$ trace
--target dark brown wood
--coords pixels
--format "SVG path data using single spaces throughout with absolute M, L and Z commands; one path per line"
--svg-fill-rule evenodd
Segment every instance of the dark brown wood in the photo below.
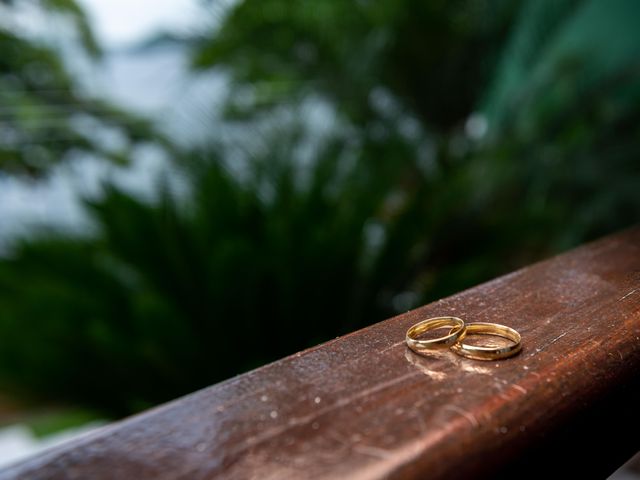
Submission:
M 610 472 L 639 446 L 622 442 L 619 436 L 640 426 L 634 410 L 640 397 L 640 231 L 636 228 L 607 238 L 271 364 L 104 429 L 90 437 L 62 447 L 0 473 L 0 479 L 167 479 L 412 478 L 471 478 L 490 475 L 526 477 L 546 472 L 548 478 L 558 478 L 560 473 L 588 471 L 592 479 Z M 522 333 L 524 348 L 520 356 L 497 362 L 466 360 L 448 352 L 432 358 L 419 357 L 408 351 L 403 342 L 407 328 L 423 318 L 452 314 L 470 321 L 498 322 L 514 327 Z M 305 311 L 300 311 L 300 321 L 303 326 Z M 565 464 L 553 464 L 559 457 Z

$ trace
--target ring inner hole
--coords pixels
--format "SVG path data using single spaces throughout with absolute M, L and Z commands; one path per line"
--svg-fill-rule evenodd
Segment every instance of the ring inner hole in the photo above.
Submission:
M 463 342 L 468 345 L 481 347 L 496 348 L 501 348 L 513 346 L 515 342 L 506 338 L 496 335 L 488 333 L 478 333 L 468 332 Z
M 445 325 L 437 327 L 431 327 L 430 329 L 419 334 L 414 337 L 417 340 L 430 340 L 444 337 L 450 334 L 450 332 L 452 329 L 452 325 Z

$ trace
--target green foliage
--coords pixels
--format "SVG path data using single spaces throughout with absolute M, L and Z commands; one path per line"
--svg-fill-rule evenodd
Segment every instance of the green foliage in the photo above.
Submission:
M 242 117 L 266 106 L 288 104 L 317 94 L 336 107 L 339 118 L 349 121 L 352 135 L 368 150 L 369 163 L 396 162 L 399 155 L 419 169 L 424 163 L 425 146 L 432 149 L 429 182 L 435 178 L 446 183 L 460 174 L 471 179 L 462 201 L 475 201 L 477 212 L 485 216 L 509 207 L 500 223 L 512 236 L 520 228 L 517 216 L 537 226 L 535 240 L 523 238 L 522 252 L 564 248 L 636 221 L 640 207 L 636 192 L 639 182 L 637 127 L 640 70 L 637 64 L 640 35 L 634 23 L 639 7 L 633 0 L 533 0 L 513 2 L 494 0 L 437 1 L 389 0 L 345 3 L 340 1 L 290 3 L 283 0 L 248 0 L 233 6 L 219 34 L 202 40 L 194 63 L 201 68 L 215 67 L 229 70 L 236 82 L 229 109 Z M 486 124 L 487 135 L 468 134 L 469 121 Z M 398 137 L 405 137 L 406 150 L 391 147 Z
M 0 172 L 32 176 L 39 176 L 72 154 L 85 153 L 120 162 L 130 155 L 132 147 L 144 141 L 158 141 L 166 145 L 148 121 L 125 112 L 99 99 L 92 98 L 81 90 L 63 62 L 58 51 L 50 45 L 27 34 L 11 22 L 13 10 L 26 3 L 0 2 L 0 15 L 4 15 L 0 30 Z M 51 15 L 57 14 L 71 19 L 77 30 L 83 47 L 92 56 L 98 56 L 99 50 L 83 12 L 73 0 L 43 0 L 30 3 Z M 120 135 L 122 141 L 118 146 L 105 140 L 104 132 Z
M 572 245 L 636 222 L 640 213 L 640 165 L 639 161 L 640 75 L 637 60 L 640 49 L 640 34 L 632 18 L 640 13 L 640 6 L 637 2 L 622 0 L 607 2 L 593 0 L 582 2 L 529 2 L 523 10 L 504 52 L 491 85 L 480 104 L 490 126 L 489 137 L 484 148 L 487 152 L 505 151 L 526 193 L 521 205 L 550 222 L 547 238 L 554 236 L 562 247 Z M 496 162 L 494 168 L 501 168 L 501 164 Z M 488 177 L 496 176 L 490 169 Z
M 100 48 L 94 36 L 84 11 L 74 0 L 39 0 L 38 2 L 44 9 L 55 12 L 58 12 L 71 18 L 79 35 L 81 45 L 93 56 L 97 56 L 101 53 Z
M 374 2 L 246 0 L 231 7 L 219 32 L 199 40 L 193 60 L 199 68 L 224 68 L 234 79 L 227 126 L 240 130 L 239 143 L 229 142 L 210 151 L 176 158 L 175 176 L 187 189 L 179 194 L 165 181 L 154 200 L 144 201 L 113 186 L 87 204 L 97 227 L 92 236 L 74 237 L 52 234 L 20 242 L 0 266 L 0 382 L 15 391 L 75 401 L 120 414 L 182 394 L 497 275 L 541 257 L 635 222 L 640 212 L 638 153 L 640 86 L 637 62 L 640 31 L 634 25 L 639 4 L 631 0 L 426 1 L 384 0 Z M 330 127 L 321 132 L 305 115 L 315 103 L 325 106 Z
M 515 13 L 519 2 L 499 0 L 460 0 L 450 1 L 393 0 L 346 2 L 339 0 L 289 2 L 285 0 L 248 0 L 234 6 L 219 34 L 203 39 L 194 61 L 198 67 L 222 66 L 231 69 L 239 87 L 247 83 L 253 86 L 258 106 L 290 101 L 292 93 L 320 93 L 334 103 L 358 125 L 374 121 L 376 114 L 369 97 L 374 89 L 388 89 L 400 100 L 402 107 L 415 114 L 431 126 L 447 129 L 469 112 L 488 77 Z M 251 103 L 248 110 L 252 111 L 256 105 Z
M 378 299 L 390 296 L 403 282 L 421 238 L 414 234 L 418 211 L 411 207 L 394 214 L 385 210 L 384 199 L 378 177 L 362 178 L 362 167 L 357 163 L 336 179 L 336 167 L 341 157 L 332 142 L 322 151 L 306 185 L 299 181 L 300 173 L 289 161 L 274 167 L 275 158 L 254 159 L 266 168 L 255 168 L 252 177 L 244 182 L 235 179 L 216 158 L 194 158 L 187 169 L 192 192 L 179 200 L 165 187 L 156 201 L 147 204 L 113 187 L 90 207 L 101 230 L 96 237 L 70 240 L 59 237 L 25 242 L 0 267 L 0 331 L 4 332 L 0 352 L 0 380 L 3 385 L 66 400 L 80 401 L 121 414 L 187 392 L 370 322 L 394 311 Z M 390 240 L 378 246 L 364 235 L 374 218 L 387 228 Z
M 95 412 L 89 410 L 75 409 L 62 409 L 56 410 L 45 411 L 36 415 L 25 418 L 24 422 L 35 436 L 41 438 L 66 430 L 85 427 L 91 423 L 96 426 L 100 421 Z

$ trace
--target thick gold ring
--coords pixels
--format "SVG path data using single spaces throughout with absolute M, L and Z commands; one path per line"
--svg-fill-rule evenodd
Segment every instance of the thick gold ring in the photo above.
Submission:
M 522 349 L 521 340 L 521 335 L 515 330 L 509 327 L 492 323 L 477 322 L 473 323 L 469 323 L 461 334 L 458 342 L 452 345 L 451 349 L 457 354 L 467 358 L 479 360 L 493 360 L 504 359 L 516 355 Z M 494 347 L 470 345 L 464 343 L 464 339 L 469 335 L 490 335 L 502 337 L 512 341 L 512 344 L 502 347 Z
M 445 347 L 450 347 L 457 342 L 465 330 L 465 323 L 461 318 L 447 316 L 445 317 L 435 317 L 421 321 L 409 328 L 406 334 L 406 342 L 409 348 L 417 353 L 422 353 L 428 350 L 439 349 Z M 442 337 L 420 340 L 417 337 L 425 332 L 442 327 L 452 327 L 448 334 Z

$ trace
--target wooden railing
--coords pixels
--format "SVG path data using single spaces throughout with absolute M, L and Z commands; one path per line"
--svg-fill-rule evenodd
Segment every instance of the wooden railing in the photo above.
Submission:
M 91 436 L 49 452 L 0 473 L 0 479 L 265 479 L 482 478 L 604 478 L 640 448 L 640 415 L 636 412 L 640 397 L 640 229 L 636 228 L 601 240 L 418 309 L 294 355 L 108 427 Z M 446 352 L 436 358 L 419 357 L 408 351 L 403 342 L 406 329 L 421 318 L 454 314 L 470 321 L 486 321 L 507 324 L 522 332 L 524 350 L 512 359 L 494 362 L 471 361 Z

